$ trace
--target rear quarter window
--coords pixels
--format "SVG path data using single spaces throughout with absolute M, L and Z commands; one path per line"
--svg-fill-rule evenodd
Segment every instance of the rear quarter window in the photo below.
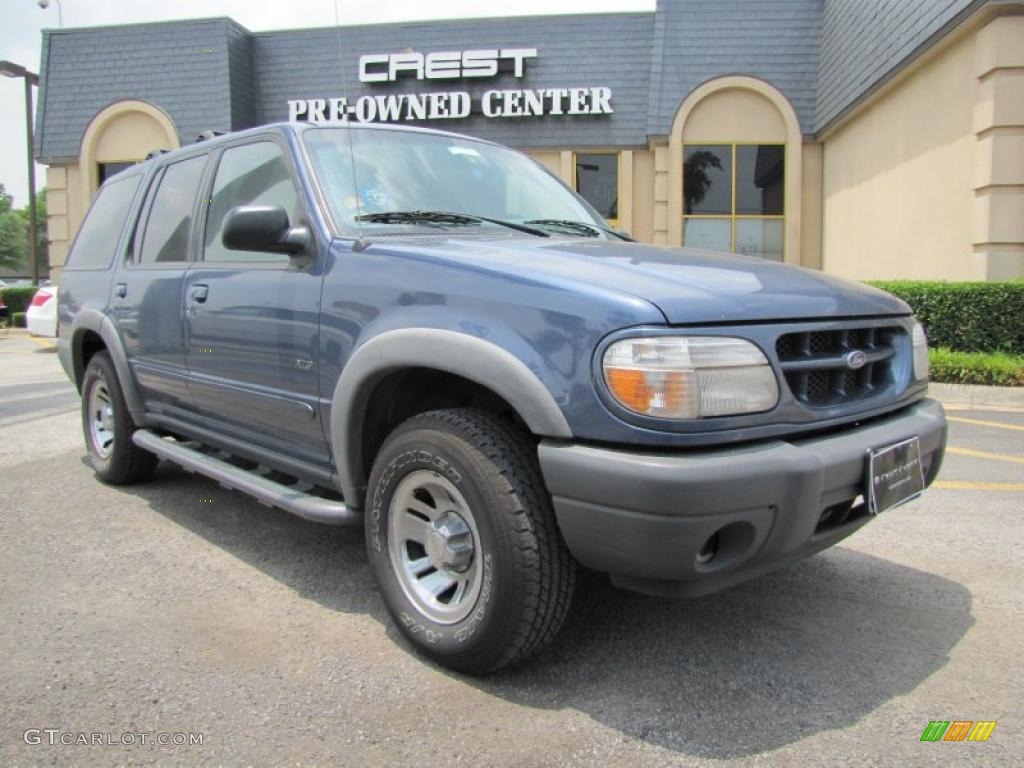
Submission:
M 207 160 L 205 154 L 167 165 L 150 196 L 152 200 L 146 219 L 145 228 L 140 221 L 140 233 L 137 239 L 137 259 L 139 263 L 150 264 L 160 262 L 184 262 L 189 260 L 189 244 L 193 213 L 199 186 Z
M 67 262 L 67 268 L 75 269 L 106 268 L 111 263 L 133 199 L 140 183 L 141 175 L 135 175 L 105 184 L 100 190 L 79 230 Z

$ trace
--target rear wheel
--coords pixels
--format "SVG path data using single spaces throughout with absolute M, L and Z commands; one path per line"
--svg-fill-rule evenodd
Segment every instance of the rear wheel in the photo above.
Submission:
M 409 419 L 388 438 L 373 465 L 366 523 L 367 549 L 371 566 L 388 608 L 401 632 L 420 650 L 441 664 L 470 673 L 486 673 L 521 661 L 544 646 L 564 622 L 574 585 L 575 566 L 557 530 L 549 497 L 540 474 L 535 447 L 525 434 L 490 414 L 468 409 L 432 411 Z
M 139 448 L 133 443 L 131 437 L 136 428 L 127 407 L 113 363 L 107 352 L 97 352 L 90 360 L 83 377 L 82 390 L 82 411 L 83 429 L 90 462 L 99 479 L 112 484 L 128 484 L 146 479 L 152 475 L 158 461 L 155 455 Z

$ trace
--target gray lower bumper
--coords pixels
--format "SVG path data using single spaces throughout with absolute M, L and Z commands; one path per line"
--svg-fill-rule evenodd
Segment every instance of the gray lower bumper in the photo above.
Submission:
M 572 553 L 585 566 L 610 573 L 618 584 L 645 592 L 694 595 L 710 593 L 818 551 L 843 539 L 870 519 L 865 506 L 853 502 L 864 492 L 868 451 L 919 435 L 926 482 L 930 484 L 939 470 L 946 440 L 946 421 L 941 405 L 928 398 L 887 417 L 824 436 L 791 441 L 772 440 L 735 448 L 668 453 L 644 453 L 546 441 L 539 446 L 540 462 L 562 533 Z M 707 562 L 699 562 L 698 553 L 717 532 L 717 554 Z

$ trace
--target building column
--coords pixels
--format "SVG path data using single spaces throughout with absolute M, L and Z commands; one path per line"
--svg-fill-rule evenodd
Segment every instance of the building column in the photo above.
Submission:
M 802 181 L 800 230 L 800 262 L 801 266 L 822 270 L 822 232 L 824 199 L 823 190 L 823 144 L 816 142 L 805 142 L 802 146 L 803 161 L 802 166 L 803 177 Z
M 634 202 L 633 179 L 634 170 L 633 155 L 632 150 L 624 150 L 619 154 L 618 193 L 618 201 L 617 199 L 619 228 L 628 232 L 633 230 L 633 206 Z
M 49 269 L 51 280 L 56 284 L 59 280 L 60 272 L 66 261 L 73 233 L 77 228 L 79 221 L 73 216 L 72 207 L 75 190 L 72 186 L 78 179 L 68 177 L 73 176 L 74 166 L 60 165 L 50 165 L 46 170 L 47 208 L 47 237 L 49 241 Z
M 973 130 L 976 138 L 973 225 L 973 252 L 978 279 L 997 280 L 1024 276 L 1024 44 L 1024 16 L 1002 16 L 994 19 L 977 34 L 975 41 L 975 73 L 978 79 L 973 115 Z
M 659 244 L 668 244 L 670 240 L 670 201 L 669 189 L 670 153 L 668 145 L 654 145 L 654 243 Z M 677 212 L 673 214 L 677 219 L 681 214 Z
M 559 174 L 562 181 L 571 188 L 575 190 L 574 165 L 574 152 L 571 150 L 562 150 L 560 153 L 560 170 Z

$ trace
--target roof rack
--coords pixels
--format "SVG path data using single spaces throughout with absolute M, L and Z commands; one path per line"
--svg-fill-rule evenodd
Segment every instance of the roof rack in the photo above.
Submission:
M 160 156 L 160 155 L 169 153 L 170 150 L 161 148 L 152 150 L 147 154 L 145 159 L 147 161 Z
M 195 142 L 198 143 L 212 139 L 225 134 L 225 131 L 211 130 L 205 130 L 197 135 Z

